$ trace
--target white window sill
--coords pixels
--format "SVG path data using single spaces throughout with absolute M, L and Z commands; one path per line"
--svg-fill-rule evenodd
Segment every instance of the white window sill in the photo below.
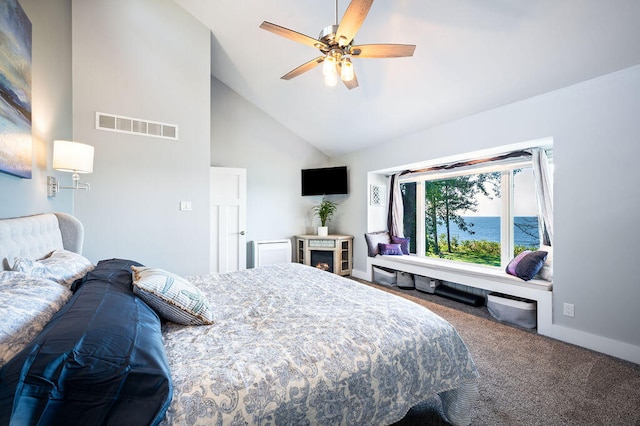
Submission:
M 452 282 L 493 291 L 497 291 L 518 296 L 511 286 L 542 291 L 552 291 L 553 283 L 540 279 L 534 279 L 526 281 L 506 273 L 503 268 L 450 261 L 450 260 L 419 257 L 414 255 L 394 256 L 383 256 L 379 255 L 374 258 L 368 258 L 368 264 L 382 266 Z

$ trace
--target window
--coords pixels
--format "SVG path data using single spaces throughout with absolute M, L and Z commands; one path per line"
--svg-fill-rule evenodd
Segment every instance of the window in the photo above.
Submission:
M 467 167 L 463 171 L 457 170 L 428 172 L 401 179 L 401 188 L 404 207 L 404 235 L 411 237 L 411 252 L 417 255 L 492 266 L 505 266 L 516 255 L 524 250 L 537 250 L 540 246 L 536 193 L 531 162 L 520 160 L 498 165 Z

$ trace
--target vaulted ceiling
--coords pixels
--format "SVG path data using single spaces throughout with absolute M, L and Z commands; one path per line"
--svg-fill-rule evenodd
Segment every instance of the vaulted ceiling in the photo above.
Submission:
M 281 80 L 281 76 L 319 55 L 317 50 L 260 29 L 259 25 L 265 20 L 316 38 L 322 29 L 335 23 L 335 0 L 174 0 L 212 30 L 212 75 L 292 131 L 330 156 L 347 153 L 466 116 L 521 100 L 632 66 L 640 63 L 640 0 L 376 0 L 355 39 L 356 44 L 385 43 L 416 44 L 414 57 L 389 59 L 353 58 L 360 87 L 349 91 L 342 83 L 332 88 L 324 85 L 320 66 L 289 81 Z M 338 13 L 340 19 L 350 2 L 339 0 Z

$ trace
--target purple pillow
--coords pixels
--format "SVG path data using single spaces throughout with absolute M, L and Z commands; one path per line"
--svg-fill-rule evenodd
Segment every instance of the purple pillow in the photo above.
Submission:
M 516 273 L 516 268 L 520 261 L 529 253 L 532 251 L 526 250 L 519 254 L 513 259 L 510 261 L 506 268 L 506 272 L 511 275 L 517 276 Z
M 540 270 L 544 264 L 548 254 L 546 251 L 537 251 L 529 253 L 520 260 L 516 267 L 516 276 L 526 281 L 531 280 Z
M 378 250 L 380 255 L 403 255 L 402 248 L 401 250 L 400 244 L 393 244 L 379 243 L 378 246 Z
M 391 236 L 391 243 L 396 244 L 400 244 L 401 249 L 403 254 L 408 255 L 409 255 L 409 251 L 410 239 L 409 237 L 401 238 L 402 237 Z

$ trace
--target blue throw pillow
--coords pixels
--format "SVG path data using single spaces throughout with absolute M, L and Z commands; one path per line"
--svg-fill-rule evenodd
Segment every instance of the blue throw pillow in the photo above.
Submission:
M 545 261 L 548 254 L 546 251 L 535 251 L 527 254 L 519 261 L 515 269 L 515 275 L 524 280 L 527 281 L 531 280 L 540 270 L 544 264 Z
M 114 260 L 100 263 L 85 279 L 70 301 L 59 311 L 32 342 L 0 369 L 0 424 L 117 424 L 156 425 L 163 419 L 173 393 L 170 372 L 161 336 L 160 321 L 156 313 L 132 293 L 130 267 L 136 262 Z
M 409 255 L 409 251 L 410 239 L 409 237 L 400 237 L 392 236 L 391 239 L 391 243 L 396 244 L 400 244 L 401 249 L 403 254 L 408 255 Z
M 391 244 L 379 243 L 379 254 L 382 255 L 403 255 L 400 245 L 401 244 Z

